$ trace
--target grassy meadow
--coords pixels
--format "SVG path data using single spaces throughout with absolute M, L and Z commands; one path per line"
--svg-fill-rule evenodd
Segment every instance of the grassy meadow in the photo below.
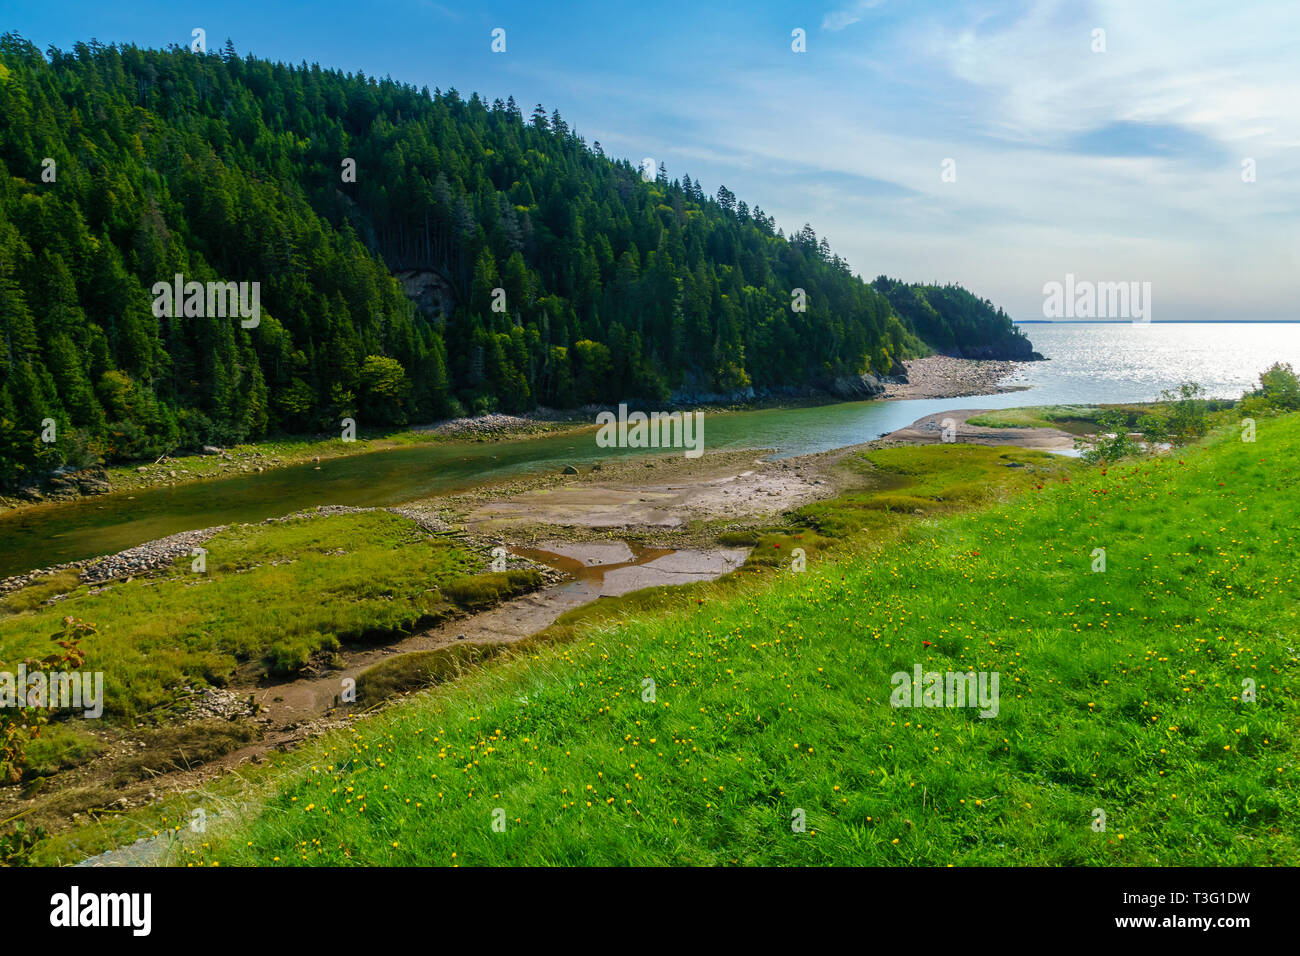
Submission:
M 1200 445 L 1104 467 L 1008 468 L 1025 491 L 980 511 L 944 516 L 957 503 L 910 485 L 893 506 L 811 510 L 805 518 L 869 535 L 871 521 L 911 512 L 889 543 L 811 551 L 806 572 L 760 575 L 753 586 L 725 584 L 694 589 L 671 610 L 594 618 L 561 643 L 536 643 L 306 746 L 275 771 L 195 795 L 216 821 L 202 837 L 185 834 L 174 849 L 173 862 L 193 865 L 816 864 L 915 865 L 1246 865 L 1297 864 L 1296 670 L 1299 415 L 1262 420 L 1254 444 L 1223 427 Z M 974 709 L 891 707 L 892 675 L 925 670 L 998 672 L 999 712 L 985 719 Z M 990 455 L 957 445 L 877 455 L 874 466 L 898 476 L 955 455 Z

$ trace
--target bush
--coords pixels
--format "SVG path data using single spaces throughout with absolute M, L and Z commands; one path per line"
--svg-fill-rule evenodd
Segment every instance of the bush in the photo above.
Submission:
M 1244 398 L 1243 405 L 1250 411 L 1289 411 L 1300 410 L 1300 380 L 1290 364 L 1286 363 L 1276 363 L 1260 375 L 1260 388 L 1249 393 Z
M 1162 443 L 1169 440 L 1169 423 L 1163 416 L 1156 414 L 1148 414 L 1140 417 L 1137 424 L 1137 428 L 1143 435 L 1146 441 L 1151 444 Z
M 1168 423 L 1168 438 L 1178 444 L 1185 444 L 1203 437 L 1208 430 L 1207 413 L 1207 403 L 1204 389 L 1198 383 L 1186 382 L 1174 389 L 1161 391 L 1159 403 Z
M 8 832 L 0 833 L 0 866 L 12 866 L 25 864 L 32 848 L 46 836 L 44 828 L 39 826 L 29 831 L 25 822 L 20 820 Z
M 1098 433 L 1090 441 L 1076 438 L 1075 447 L 1082 450 L 1081 459 L 1092 464 L 1116 461 L 1136 454 L 1142 450 L 1141 445 L 1130 437 L 1127 416 L 1117 411 L 1107 411 L 1098 418 Z
M 0 710 L 0 781 L 17 782 L 21 779 L 27 759 L 26 746 L 41 735 L 41 730 L 49 721 L 41 706 L 20 706 L 28 700 L 21 700 L 14 706 Z M 86 655 L 79 643 L 84 637 L 95 633 L 95 627 L 71 616 L 63 619 L 62 630 L 50 637 L 60 649 L 40 659 L 27 658 L 23 661 L 29 674 L 62 670 L 76 670 L 84 664 Z

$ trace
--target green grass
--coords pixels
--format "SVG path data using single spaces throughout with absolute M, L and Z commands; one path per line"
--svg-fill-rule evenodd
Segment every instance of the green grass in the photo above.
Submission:
M 875 450 L 850 459 L 843 466 L 856 472 L 863 488 L 832 499 L 805 506 L 797 512 L 798 518 L 825 535 L 838 538 L 896 530 L 919 512 L 928 516 L 949 514 L 996 500 L 1011 490 L 1022 490 L 1043 479 L 1068 473 L 1075 466 L 1069 460 L 1042 452 L 964 444 L 932 446 L 904 446 Z
M 487 595 L 498 597 L 537 586 L 537 577 L 516 580 L 520 573 L 465 578 L 482 560 L 444 537 L 430 537 L 408 519 L 381 511 L 236 526 L 207 541 L 206 574 L 193 573 L 190 558 L 179 559 L 168 575 L 116 582 L 98 594 L 72 580 L 43 581 L 7 597 L 0 608 L 0 647 L 5 661 L 43 656 L 53 649 L 49 640 L 66 614 L 94 623 L 98 633 L 82 643 L 88 655 L 85 670 L 104 672 L 106 714 L 117 719 L 134 717 L 170 702 L 181 685 L 225 685 L 245 661 L 263 665 L 273 673 L 292 673 L 318 652 L 337 648 L 341 641 L 386 640 L 442 618 L 463 606 L 479 606 Z M 71 595 L 48 607 L 38 603 L 54 593 Z
M 506 644 L 457 643 L 446 647 L 397 655 L 368 669 L 357 680 L 357 702 L 364 706 L 372 705 L 394 695 L 451 680 L 465 675 L 469 670 L 506 649 Z
M 36 610 L 46 601 L 58 595 L 75 590 L 79 583 L 79 572 L 70 569 L 52 574 L 20 590 L 0 598 L 0 615 L 13 614 Z
M 77 766 L 101 754 L 105 746 L 98 738 L 69 722 L 56 722 L 42 727 L 38 736 L 27 743 L 25 750 L 26 760 L 23 771 L 25 777 L 34 778 L 51 776 L 59 771 Z
M 568 644 L 530 647 L 304 748 L 296 763 L 237 796 L 217 789 L 199 797 L 218 810 L 216 831 L 176 852 L 176 861 L 199 864 L 436 864 L 1297 865 L 1296 668 L 1300 415 L 1265 422 L 1256 444 L 1242 444 L 1233 429 L 1203 447 L 1101 470 L 1082 468 L 1032 484 L 1020 498 L 972 514 L 913 523 L 899 543 L 810 564 L 806 574 L 766 575 L 747 587 L 698 588 L 682 610 L 605 621 Z M 924 670 L 998 671 L 1001 710 L 989 720 L 966 708 L 906 709 L 890 707 L 891 674 Z M 1257 703 L 1241 700 L 1246 678 L 1256 681 Z M 1093 572 L 1093 551 L 1106 548 L 1106 571 Z M 1092 830 L 1096 808 L 1107 814 L 1104 833 Z M 792 815 L 806 816 L 806 832 L 793 832 Z M 492 827 L 498 807 L 506 830 Z
M 989 411 L 966 420 L 969 425 L 997 428 L 1063 428 L 1070 424 L 1095 424 L 1096 418 L 1104 409 L 1095 406 L 1052 405 L 1046 406 L 1023 407 Z
M 1130 427 L 1136 427 L 1144 416 L 1162 412 L 1167 406 L 1166 402 L 1113 404 L 1096 406 L 1082 405 L 1056 405 L 1021 407 L 988 411 L 967 419 L 969 425 L 997 428 L 1056 428 L 1077 435 L 1093 434 L 1097 431 L 1100 418 L 1107 413 L 1117 413 L 1123 416 Z M 1205 408 L 1212 421 L 1219 423 L 1237 420 L 1241 415 L 1233 410 L 1238 403 L 1230 400 L 1213 399 L 1205 402 Z

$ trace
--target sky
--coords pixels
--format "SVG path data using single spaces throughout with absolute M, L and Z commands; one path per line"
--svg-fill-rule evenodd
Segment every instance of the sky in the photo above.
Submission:
M 958 282 L 1022 320 L 1042 320 L 1047 282 L 1150 282 L 1150 317 L 1156 321 L 1300 319 L 1300 55 L 1300 3 L 1295 0 L 971 0 L 839 0 L 835 2 L 530 2 L 466 3 L 413 0 L 250 2 L 0 0 L 0 31 L 15 31 L 45 50 L 92 39 L 150 47 L 189 46 L 194 27 L 204 28 L 210 50 L 232 40 L 238 53 L 335 68 L 491 98 L 513 96 L 526 113 L 539 101 L 613 156 L 664 163 L 672 179 L 688 174 L 712 194 L 720 184 L 772 215 L 788 234 L 807 222 L 865 279 L 884 274 L 910 281 Z M 491 50 L 495 29 L 505 30 L 505 52 Z

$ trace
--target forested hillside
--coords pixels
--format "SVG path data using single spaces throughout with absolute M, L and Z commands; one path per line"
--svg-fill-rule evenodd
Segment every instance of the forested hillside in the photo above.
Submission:
M 908 284 L 880 275 L 872 286 L 887 298 L 904 325 L 937 350 L 969 358 L 1034 360 L 1041 358 L 1025 335 L 1013 326 L 1009 316 L 990 302 L 955 284 L 942 285 Z
M 471 412 L 556 407 L 757 388 L 824 387 L 838 378 L 896 370 L 899 358 L 937 349 L 975 355 L 1020 355 L 1029 348 L 1005 314 L 960 289 L 863 282 L 808 225 L 786 238 L 771 217 L 721 187 L 710 197 L 686 174 L 673 180 L 661 165 L 654 180 L 584 140 L 558 113 L 427 89 L 307 65 L 291 66 L 237 55 L 78 44 L 71 52 L 41 51 L 12 33 L 0 39 L 0 488 L 12 489 L 57 465 L 155 456 L 178 448 L 337 427 L 348 416 L 364 427 L 402 424 Z M 179 275 L 185 282 L 260 282 L 260 320 L 252 328 L 231 317 L 158 314 L 153 286 Z

